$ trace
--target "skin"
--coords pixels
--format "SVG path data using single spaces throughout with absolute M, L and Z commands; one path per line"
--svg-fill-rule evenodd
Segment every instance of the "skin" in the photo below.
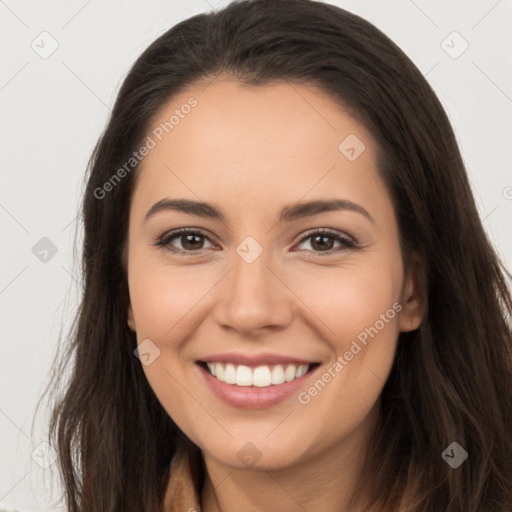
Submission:
M 131 203 L 127 249 L 127 265 L 130 299 L 128 322 L 140 342 L 149 338 L 161 351 L 152 364 L 142 367 L 153 390 L 172 419 L 202 451 L 208 474 L 202 497 L 202 511 L 325 510 L 344 511 L 375 428 L 380 404 L 379 397 L 392 365 L 399 333 L 417 329 L 423 317 L 425 301 L 420 289 L 420 269 L 416 263 L 406 268 L 400 250 L 397 220 L 389 194 L 376 170 L 374 142 L 367 131 L 317 88 L 281 83 L 245 88 L 233 79 L 219 78 L 207 87 L 195 86 L 171 99 L 151 125 L 158 126 L 193 95 L 199 103 L 143 160 Z M 247 354 L 270 352 L 322 362 L 317 376 L 323 374 L 365 329 L 373 325 L 396 302 L 403 308 L 308 404 L 299 403 L 296 395 L 270 408 L 253 411 L 239 409 L 220 400 L 206 385 L 195 362 L 211 353 L 228 352 Z M 302 201 L 343 197 L 363 207 L 375 221 L 353 210 L 327 211 L 289 222 L 277 222 L 282 207 Z M 173 211 L 162 211 L 144 220 L 149 208 L 166 197 L 211 202 L 224 210 L 226 222 Z M 176 237 L 170 244 L 178 250 L 189 250 L 187 255 L 176 254 L 154 245 L 162 235 L 181 227 L 200 229 L 206 233 L 191 250 L 184 237 Z M 303 236 L 328 227 L 342 236 L 357 238 L 358 248 L 348 248 L 328 237 L 326 249 Z M 262 245 L 263 253 L 249 265 L 235 250 L 248 235 Z M 350 134 L 355 134 L 367 148 L 352 162 L 337 147 Z M 249 440 L 262 454 L 255 466 L 247 467 L 236 455 Z M 321 253 L 329 248 L 339 251 L 326 256 Z M 307 390 L 315 381 L 310 379 L 303 389 Z

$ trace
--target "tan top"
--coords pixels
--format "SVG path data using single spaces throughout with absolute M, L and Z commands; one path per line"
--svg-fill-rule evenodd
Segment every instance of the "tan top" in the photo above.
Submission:
M 201 454 L 197 447 L 194 448 L 189 445 L 182 445 L 172 458 L 170 466 L 170 475 L 168 470 L 167 477 L 167 481 L 164 499 L 163 512 L 201 512 L 200 503 L 201 489 L 204 470 L 200 463 Z

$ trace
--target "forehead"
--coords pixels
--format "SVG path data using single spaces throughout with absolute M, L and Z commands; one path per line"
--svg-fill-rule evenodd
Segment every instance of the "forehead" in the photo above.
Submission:
M 215 80 L 209 84 L 192 87 L 174 96 L 157 114 L 146 132 L 155 144 L 140 166 L 136 196 L 147 201 L 158 201 L 164 195 L 185 195 L 194 199 L 227 194 L 251 206 L 297 201 L 308 195 L 351 195 L 351 199 L 362 202 L 366 197 L 376 201 L 371 195 L 383 189 L 376 167 L 374 143 L 367 130 L 318 88 L 284 82 L 258 86 L 245 86 L 234 80 Z

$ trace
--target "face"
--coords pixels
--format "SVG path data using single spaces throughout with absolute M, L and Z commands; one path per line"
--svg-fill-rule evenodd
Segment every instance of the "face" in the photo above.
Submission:
M 397 221 L 390 196 L 378 174 L 374 143 L 365 129 L 316 88 L 282 83 L 255 87 L 243 87 L 233 80 L 216 80 L 207 87 L 193 87 L 172 99 L 159 113 L 148 133 L 152 147 L 140 165 L 130 210 L 127 262 L 130 302 L 127 320 L 144 352 L 143 370 L 160 403 L 184 433 L 210 457 L 232 468 L 255 464 L 263 469 L 285 467 L 336 450 L 372 429 L 378 414 L 379 397 L 392 365 L 399 333 L 418 328 L 423 313 L 414 267 L 406 271 L 400 249 Z M 172 129 L 161 130 L 177 110 Z M 193 108 L 184 107 L 192 96 L 197 102 Z

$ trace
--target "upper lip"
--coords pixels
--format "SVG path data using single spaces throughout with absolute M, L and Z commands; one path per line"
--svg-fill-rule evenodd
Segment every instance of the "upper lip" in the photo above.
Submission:
M 210 363 L 224 362 L 239 365 L 256 366 L 261 365 L 284 364 L 306 365 L 315 364 L 315 361 L 307 360 L 285 355 L 269 353 L 263 353 L 251 355 L 232 353 L 220 353 L 204 357 L 199 361 Z

